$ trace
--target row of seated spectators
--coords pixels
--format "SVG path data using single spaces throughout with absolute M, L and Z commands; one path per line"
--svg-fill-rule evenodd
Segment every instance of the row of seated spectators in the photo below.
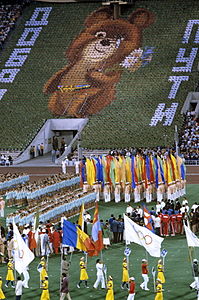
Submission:
M 7 1 L 0 1 L 0 21 L 1 19 L 0 28 L 0 47 L 2 48 L 5 41 L 9 33 L 14 27 L 17 20 L 22 13 L 23 8 L 32 1 L 30 0 L 19 0 L 17 1 L 13 1 L 13 4 L 9 4 L 9 2 Z
M 22 173 L 18 172 L 20 173 L 12 173 L 0 174 L 0 182 L 10 181 L 10 180 L 23 176 L 27 175 L 26 174 L 21 172 Z M 5 193 L 4 191 L 3 193 Z
M 75 176 L 71 174 L 66 174 L 60 173 L 58 174 L 52 175 L 43 179 L 43 180 L 36 182 L 36 181 L 32 183 L 30 182 L 24 183 L 17 186 L 17 187 L 11 188 L 6 192 L 8 193 L 13 191 L 16 192 L 33 192 L 37 190 L 39 190 L 48 186 L 50 186 L 56 184 L 65 180 L 68 180 Z M 25 205 L 27 200 L 24 198 L 25 199 L 20 199 L 12 198 L 7 201 L 7 205 L 10 206 L 15 206 L 13 205 L 21 206 Z M 43 196 L 46 197 L 46 195 Z M 30 201 L 33 202 L 33 200 Z M 39 201 L 41 200 L 40 198 Z
M 184 126 L 181 137 L 180 142 L 180 150 L 182 154 L 183 154 L 185 159 L 190 160 L 199 160 L 199 118 L 195 116 L 195 112 L 188 111 L 184 117 Z
M 59 220 L 62 214 L 63 216 L 63 212 L 60 208 L 60 214 L 57 215 L 57 211 L 59 211 L 59 207 L 63 206 L 64 204 L 71 203 L 75 200 L 82 197 L 90 193 L 85 193 L 80 189 L 72 186 L 72 187 L 65 188 L 55 195 L 53 195 L 46 197 L 42 197 L 38 203 L 38 199 L 32 200 L 30 204 L 24 208 L 16 210 L 16 211 L 7 215 L 7 221 L 8 219 L 12 220 L 13 216 L 16 220 L 20 220 L 25 217 L 27 221 L 29 216 L 33 214 L 35 214 L 33 215 L 39 214 L 40 216 L 49 212 L 51 212 L 51 219 L 55 220 L 56 222 L 58 218 Z M 73 207 L 72 211 L 67 211 L 66 215 L 69 217 L 78 213 L 79 213 L 79 207 Z M 56 209 L 56 213 L 54 213 L 55 211 L 55 207 Z

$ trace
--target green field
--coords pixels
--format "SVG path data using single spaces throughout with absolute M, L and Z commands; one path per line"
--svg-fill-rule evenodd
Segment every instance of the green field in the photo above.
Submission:
M 159 145 L 172 144 L 173 140 L 174 125 L 182 126 L 181 108 L 188 92 L 193 91 L 197 80 L 197 73 L 172 72 L 173 66 L 184 66 L 184 64 L 175 62 L 179 48 L 186 48 L 186 57 L 188 57 L 192 48 L 198 45 L 193 43 L 197 27 L 195 26 L 188 45 L 181 42 L 188 20 L 198 18 L 198 1 L 177 0 L 136 1 L 135 7 L 128 6 L 122 10 L 122 18 L 126 19 L 129 14 L 138 7 L 147 8 L 155 14 L 156 18 L 155 23 L 143 31 L 143 46 L 155 47 L 152 60 L 149 64 L 133 73 L 124 69 L 122 77 L 116 88 L 116 100 L 98 114 L 91 117 L 83 135 L 83 148 L 120 148 L 132 146 L 147 146 L 151 147 Z M 48 97 L 42 91 L 44 85 L 51 76 L 68 63 L 64 54 L 68 46 L 81 31 L 86 16 L 99 7 L 98 3 L 45 4 L 33 2 L 25 10 L 23 14 L 19 19 L 15 28 L 11 33 L 4 49 L 1 54 L 0 68 L 4 69 L 7 60 L 15 48 L 21 48 L 16 45 L 24 30 L 26 21 L 30 19 L 36 7 L 52 7 L 48 20 L 48 24 L 43 27 L 24 64 L 20 67 L 20 71 L 12 83 L 0 83 L 0 89 L 8 89 L 0 101 L 1 107 L 1 120 L 0 149 L 23 149 L 32 139 L 45 120 L 54 116 L 47 109 Z M 170 107 L 172 102 L 179 102 L 174 121 L 170 127 L 164 126 L 160 122 L 155 128 L 148 125 L 159 103 L 166 103 L 166 108 Z M 169 77 L 174 75 L 183 76 L 189 76 L 189 81 L 183 82 L 174 100 L 167 99 L 173 83 L 168 81 Z M 192 70 L 196 70 L 197 62 L 196 57 Z
M 193 280 L 185 236 L 166 237 L 162 245 L 168 252 L 165 263 L 165 270 L 166 282 L 164 286 L 164 299 L 171 300 L 177 299 L 190 300 L 196 299 L 196 293 L 189 290 L 189 285 Z M 88 265 L 89 283 L 90 289 L 77 289 L 76 284 L 79 279 L 79 260 L 82 255 L 81 253 L 73 254 L 70 272 L 70 284 L 71 298 L 77 300 L 84 300 L 92 298 L 100 300 L 105 299 L 105 291 L 101 290 L 95 290 L 91 287 L 95 281 L 96 277 L 95 263 L 96 257 L 88 259 Z M 103 258 L 108 270 L 108 274 L 113 276 L 114 282 L 115 300 L 127 299 L 127 291 L 120 289 L 122 270 L 122 264 L 123 254 L 125 246 L 122 244 L 113 245 L 107 250 L 103 250 Z M 131 244 L 130 247 L 132 250 L 130 257 L 130 275 L 135 277 L 137 286 L 136 291 L 137 291 L 135 299 L 142 299 L 146 298 L 150 300 L 154 299 L 152 276 L 150 273 L 149 292 L 142 291 L 139 286 L 142 281 L 140 269 L 141 259 L 146 257 L 146 253 L 143 248 L 135 244 Z M 49 282 L 51 299 L 55 300 L 59 299 L 59 287 L 60 265 L 60 256 L 52 256 L 49 259 Z M 41 292 L 39 288 L 39 274 L 36 269 L 39 259 L 37 258 L 30 264 L 30 273 L 31 279 L 29 283 L 30 289 L 25 289 L 23 299 L 39 299 Z M 109 217 L 112 212 L 117 216 L 125 211 L 127 205 L 122 202 L 116 205 L 112 203 L 105 204 L 101 202 L 99 208 L 100 218 L 105 219 Z M 198 200 L 199 185 L 187 185 L 187 197 L 190 204 Z M 12 288 L 7 289 L 4 287 L 7 299 L 14 299 L 14 292 Z M 157 264 L 157 259 L 152 257 L 148 257 L 149 263 L 149 268 L 151 273 L 151 268 Z M 6 265 L 0 265 L 0 272 L 5 284 L 6 269 Z M 195 249 L 195 254 L 198 259 L 199 254 L 199 249 Z

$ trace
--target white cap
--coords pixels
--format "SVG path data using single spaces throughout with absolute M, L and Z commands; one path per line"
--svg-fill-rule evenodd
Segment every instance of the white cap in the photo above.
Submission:
M 146 259 L 142 259 L 142 262 L 146 261 L 144 262 L 148 261 Z
M 199 261 L 196 259 L 194 259 L 193 262 L 196 263 Z
M 133 280 L 132 281 L 136 279 L 134 277 L 130 277 L 129 280 Z

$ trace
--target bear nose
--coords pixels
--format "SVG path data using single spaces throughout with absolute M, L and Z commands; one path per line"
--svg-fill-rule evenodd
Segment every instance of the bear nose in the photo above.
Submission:
M 101 45 L 104 46 L 110 46 L 110 41 L 107 39 L 102 39 L 104 40 L 100 41 Z

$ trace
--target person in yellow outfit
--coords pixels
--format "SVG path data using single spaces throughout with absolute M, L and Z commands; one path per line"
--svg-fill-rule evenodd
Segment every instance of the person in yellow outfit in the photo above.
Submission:
M 10 281 L 11 283 L 11 287 L 15 288 L 14 283 L 14 279 L 15 281 L 14 276 L 14 272 L 13 274 L 14 267 L 12 259 L 9 259 L 9 261 L 7 265 L 8 269 L 7 270 L 6 282 L 5 286 L 8 287 L 9 283 Z
M 37 269 L 40 273 L 40 281 L 41 285 L 43 280 L 44 281 L 46 276 L 48 276 L 46 268 L 46 264 L 45 259 L 46 258 L 42 257 L 40 262 L 37 268 Z
M 157 279 L 156 282 L 156 293 L 155 300 L 163 300 L 163 291 L 162 284 L 160 279 Z
M 162 260 L 160 260 L 162 259 L 158 260 L 157 271 L 158 269 L 157 279 L 160 279 L 162 284 L 165 283 L 164 268 L 163 263 L 162 265 Z
M 48 280 L 48 276 L 45 276 L 45 278 L 42 282 L 41 289 L 42 287 L 42 292 L 40 300 L 50 300 L 49 288 Z
M 128 271 L 128 267 L 127 260 L 125 257 L 123 260 L 123 271 L 122 280 L 121 289 L 124 289 L 125 284 L 127 289 L 128 289 L 129 276 Z
M 2 277 L 0 277 L 0 300 L 5 299 L 5 296 L 2 289 Z
M 105 300 L 114 300 L 114 296 L 113 285 L 113 281 L 112 276 L 110 276 L 108 277 L 107 288 L 107 292 Z
M 77 287 L 80 288 L 81 283 L 84 281 L 86 289 L 87 288 L 89 288 L 87 284 L 88 276 L 86 269 L 87 266 L 86 265 L 84 257 L 81 257 L 80 260 L 80 280 L 78 284 L 77 283 Z

